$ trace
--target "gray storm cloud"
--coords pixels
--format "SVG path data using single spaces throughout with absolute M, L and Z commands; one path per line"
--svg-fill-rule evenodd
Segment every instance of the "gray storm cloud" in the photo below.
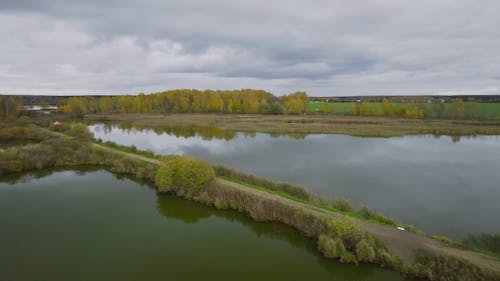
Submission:
M 500 2 L 496 1 L 318 1 L 231 1 L 215 0 L 193 1 L 128 0 L 114 1 L 0 0 L 0 94 L 122 94 L 157 91 L 176 88 L 223 89 L 246 88 L 262 88 L 278 94 L 304 89 L 311 95 L 441 94 L 500 94 Z

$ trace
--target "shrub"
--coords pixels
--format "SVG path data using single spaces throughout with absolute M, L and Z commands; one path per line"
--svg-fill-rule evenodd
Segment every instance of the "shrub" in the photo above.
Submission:
M 359 261 L 366 262 L 374 262 L 375 258 L 375 252 L 373 248 L 364 240 L 361 240 L 356 246 L 356 255 Z
M 81 123 L 76 123 L 71 126 L 70 129 L 65 132 L 67 134 L 76 138 L 83 140 L 92 140 L 93 138 L 93 134 L 91 133 L 86 125 Z
M 45 140 L 52 137 L 51 135 L 38 129 L 30 127 L 18 126 L 9 127 L 0 129 L 0 141 L 11 141 L 28 142 L 35 141 L 37 142 Z
M 323 234 L 319 236 L 318 243 L 318 247 L 319 251 L 323 253 L 325 257 L 330 258 L 335 258 L 339 257 L 337 253 L 337 246 L 334 240 L 330 237 L 327 235 Z
M 340 257 L 340 262 L 343 263 L 352 263 L 357 264 L 358 262 L 356 258 L 352 253 L 348 251 L 344 251 Z
M 342 198 L 340 198 L 333 201 L 333 207 L 339 210 L 348 212 L 353 210 L 350 200 Z
M 327 235 L 323 234 L 319 236 L 318 241 L 318 248 L 320 252 L 322 252 L 325 257 L 330 258 L 339 258 L 344 255 L 346 250 L 344 244 L 340 238 L 338 237 L 335 239 Z
M 400 270 L 402 263 L 398 256 L 391 254 L 384 249 L 378 249 L 377 253 L 376 254 L 376 259 L 379 264 L 383 267 L 386 267 Z
M 121 174 L 127 174 L 132 176 L 138 179 L 145 180 L 152 182 L 154 182 L 157 171 L 157 166 L 153 164 L 131 158 L 120 158 L 110 161 L 105 161 L 109 166 L 110 171 Z
M 366 219 L 373 219 L 381 223 L 389 225 L 394 225 L 396 224 L 394 220 L 388 217 L 377 212 L 372 210 L 365 206 L 363 206 L 360 210 L 361 215 Z
M 33 122 L 33 120 L 28 116 L 22 115 L 24 116 L 19 117 L 16 121 L 16 125 L 23 126 L 27 125 Z
M 328 228 L 328 233 L 331 237 L 340 238 L 344 244 L 347 249 L 351 251 L 355 250 L 357 243 L 365 236 L 363 232 L 359 226 L 350 218 L 345 217 L 339 220 L 330 220 L 328 225 L 329 229 Z
M 446 244 L 450 244 L 451 242 L 451 240 L 447 237 L 439 235 L 434 235 L 431 237 L 442 242 Z
M 381 214 L 376 214 L 374 218 L 376 220 L 382 223 L 389 225 L 394 225 L 395 223 L 395 221 L 393 219 Z
M 498 275 L 492 272 L 483 270 L 477 266 L 463 259 L 450 256 L 436 255 L 426 251 L 418 251 L 416 257 L 416 263 L 410 266 L 405 269 L 406 273 L 414 276 L 418 278 L 434 281 L 463 280 L 498 280 Z
M 369 219 L 374 217 L 376 213 L 372 210 L 365 206 L 363 206 L 360 210 L 360 212 L 363 216 L 364 218 Z
M 172 192 L 185 197 L 191 199 L 202 191 L 207 185 L 210 182 L 216 177 L 213 169 L 207 162 L 188 157 L 177 157 L 174 157 L 167 161 L 159 168 L 155 177 L 155 184 L 160 192 Z

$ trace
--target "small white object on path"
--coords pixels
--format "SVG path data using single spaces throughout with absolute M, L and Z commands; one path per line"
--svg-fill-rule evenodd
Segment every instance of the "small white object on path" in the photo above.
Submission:
M 405 231 L 405 228 L 401 227 L 398 226 L 397 229 L 401 231 Z

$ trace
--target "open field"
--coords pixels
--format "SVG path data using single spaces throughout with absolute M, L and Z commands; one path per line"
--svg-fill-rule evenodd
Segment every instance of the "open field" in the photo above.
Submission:
M 468 102 L 464 102 L 465 109 L 469 108 L 473 113 L 475 119 L 500 119 L 500 103 L 486 103 Z M 308 105 L 308 110 L 312 112 L 323 111 L 328 103 L 331 107 L 332 114 L 349 115 L 353 113 L 353 108 L 356 103 L 352 102 L 333 102 L 329 103 L 323 102 L 310 102 Z M 415 104 L 426 112 L 435 112 L 436 104 L 432 103 Z M 383 113 L 382 103 L 369 102 L 369 105 L 374 113 Z M 452 103 L 444 103 L 443 116 L 447 117 L 451 116 Z M 409 105 L 406 103 L 395 103 L 395 111 Z
M 222 130 L 249 132 L 261 132 L 275 134 L 319 134 L 323 133 L 336 134 L 344 134 L 356 136 L 386 137 L 419 134 L 447 135 L 454 136 L 487 135 L 500 135 L 500 120 L 483 120 L 479 121 L 465 120 L 435 120 L 380 117 L 321 115 L 228 115 L 206 114 L 126 114 L 96 115 L 85 115 L 85 120 L 92 122 L 103 121 L 122 122 L 137 126 L 153 128 L 192 127 L 198 127 L 215 126 Z

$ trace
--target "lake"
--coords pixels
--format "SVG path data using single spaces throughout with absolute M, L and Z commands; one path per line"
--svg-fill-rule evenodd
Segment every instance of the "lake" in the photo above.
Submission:
M 102 170 L 46 172 L 36 176 L 4 177 L 0 185 L 0 280 L 32 280 L 221 280 L 376 280 L 401 281 L 405 279 L 398 273 L 368 265 L 345 265 L 321 257 L 316 250 L 314 242 L 303 237 L 287 226 L 269 223 L 258 223 L 236 212 L 216 210 L 188 201 L 165 195 L 159 195 L 150 187 Z
M 96 138 L 150 150 L 160 154 L 175 154 L 188 155 L 271 179 L 302 185 L 323 196 L 349 198 L 357 206 L 365 205 L 404 223 L 412 224 L 429 233 L 445 235 L 458 239 L 470 233 L 500 233 L 500 225 L 497 221 L 500 213 L 500 136 L 488 136 L 453 138 L 446 136 L 437 137 L 428 135 L 385 138 L 365 138 L 342 135 L 274 135 L 258 133 L 252 134 L 219 131 L 215 128 L 181 128 L 151 130 L 122 125 L 97 124 L 89 126 Z

